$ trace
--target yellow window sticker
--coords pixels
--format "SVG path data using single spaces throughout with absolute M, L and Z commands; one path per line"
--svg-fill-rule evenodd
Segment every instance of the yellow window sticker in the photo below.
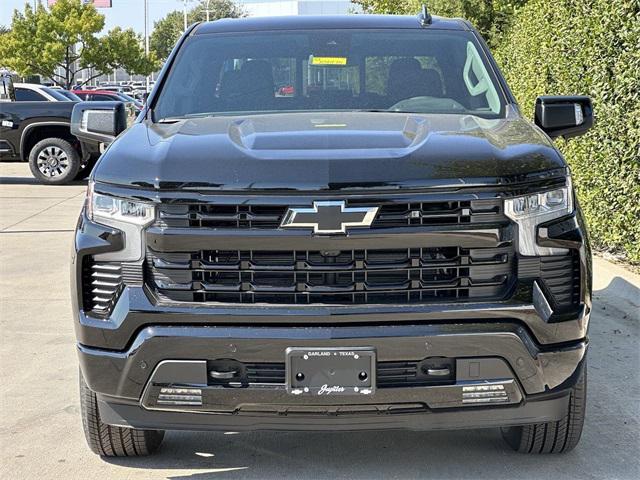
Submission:
M 324 65 L 343 66 L 347 65 L 347 57 L 321 57 L 313 56 L 311 59 L 311 65 Z

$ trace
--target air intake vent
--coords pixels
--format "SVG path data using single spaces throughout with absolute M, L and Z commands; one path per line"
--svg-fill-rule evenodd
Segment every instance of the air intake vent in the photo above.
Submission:
M 572 251 L 569 255 L 559 256 L 540 257 L 540 277 L 546 289 L 551 295 L 551 301 L 554 312 L 559 313 L 564 313 L 577 307 L 580 301 L 580 270 L 579 257 L 577 251 Z
M 93 262 L 90 258 L 86 258 L 83 267 L 83 302 L 85 311 L 97 316 L 105 316 L 110 313 L 124 287 L 122 271 L 122 267 L 120 263 L 110 262 Z
M 377 362 L 377 388 L 402 388 L 450 384 L 455 383 L 455 363 L 454 359 L 436 358 L 431 358 L 418 361 L 397 361 Z M 251 384 L 265 384 L 280 385 L 285 383 L 285 366 L 284 362 L 244 363 L 233 360 L 210 362 L 209 367 L 224 368 L 228 370 L 234 370 L 239 373 L 235 376 L 225 380 L 209 380 L 214 385 L 231 385 L 235 384 L 247 386 Z M 446 375 L 439 373 L 446 370 Z

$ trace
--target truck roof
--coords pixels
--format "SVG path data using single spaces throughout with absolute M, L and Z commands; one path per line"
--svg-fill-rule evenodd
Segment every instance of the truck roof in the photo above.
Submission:
M 430 24 L 422 25 L 419 16 L 397 15 L 375 15 L 353 14 L 351 15 L 325 15 L 256 17 L 233 19 L 223 19 L 202 23 L 194 29 L 193 34 L 197 35 L 201 34 L 255 31 L 290 30 L 339 29 L 433 29 L 456 30 L 469 30 L 467 23 L 461 19 L 455 19 L 433 16 Z

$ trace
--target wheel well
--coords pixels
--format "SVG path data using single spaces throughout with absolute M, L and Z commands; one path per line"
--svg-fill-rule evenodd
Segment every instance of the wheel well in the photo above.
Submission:
M 29 130 L 23 140 L 22 147 L 22 161 L 28 161 L 30 152 L 37 143 L 42 140 L 48 138 L 60 138 L 69 141 L 79 153 L 81 155 L 80 143 L 76 137 L 71 134 L 69 125 L 45 125 L 47 126 L 34 127 Z

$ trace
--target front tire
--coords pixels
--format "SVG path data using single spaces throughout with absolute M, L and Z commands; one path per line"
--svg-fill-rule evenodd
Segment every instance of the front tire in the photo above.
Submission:
M 504 440 L 515 450 L 521 453 L 541 454 L 548 453 L 565 453 L 574 449 L 579 442 L 583 427 L 586 408 L 587 374 L 585 361 L 582 372 L 576 384 L 571 390 L 568 409 L 564 417 L 558 421 L 523 426 L 503 428 L 501 429 Z
M 104 457 L 144 456 L 154 453 L 161 445 L 164 435 L 164 431 L 158 430 L 144 430 L 112 426 L 102 422 L 99 413 L 96 394 L 90 390 L 80 373 L 80 384 L 81 412 L 84 434 L 89 447 L 94 453 Z
M 76 177 L 81 166 L 81 160 L 77 151 L 69 141 L 59 138 L 46 138 L 37 143 L 31 150 L 29 156 L 29 166 L 34 177 L 43 183 L 56 185 L 63 184 L 70 182 Z

